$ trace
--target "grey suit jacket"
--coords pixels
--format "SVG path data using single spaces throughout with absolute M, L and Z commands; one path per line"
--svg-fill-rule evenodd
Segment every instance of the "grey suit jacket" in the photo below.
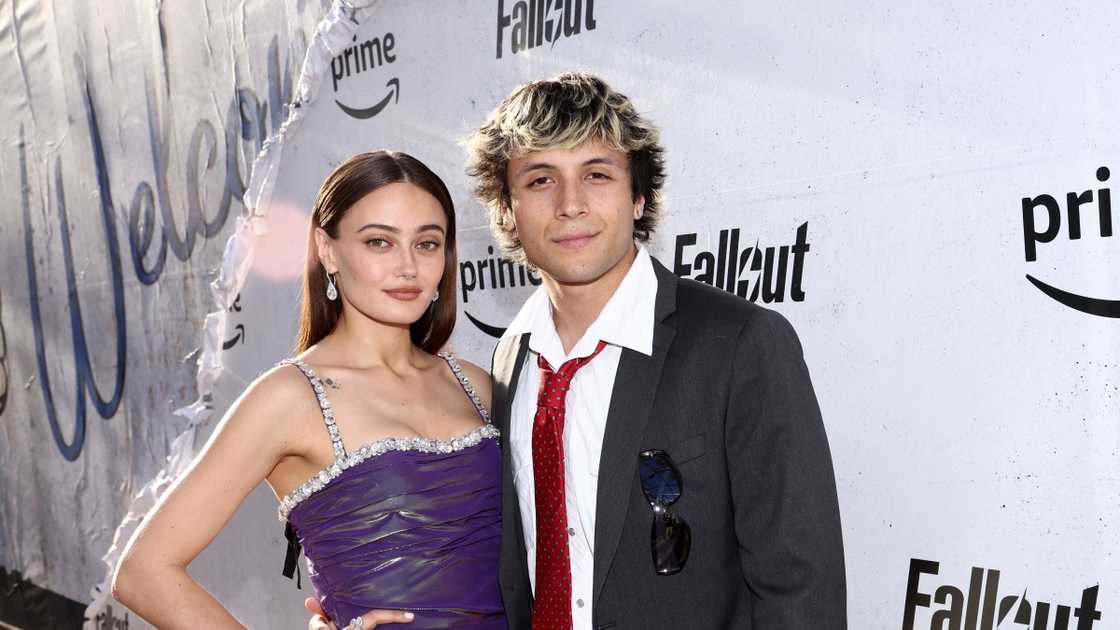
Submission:
M 783 316 L 706 285 L 677 277 L 654 260 L 658 283 L 652 357 L 624 349 L 619 364 L 606 424 L 599 474 L 594 550 L 593 621 L 596 629 L 650 629 L 841 630 L 846 628 L 845 575 L 837 495 L 827 439 L 798 338 Z M 532 599 L 508 438 L 513 396 L 528 347 L 528 334 L 502 339 L 495 350 L 493 407 L 503 454 L 503 518 L 500 581 L 511 630 L 529 628 Z M 661 448 L 671 456 L 683 477 L 683 495 L 670 509 L 689 524 L 692 532 L 691 554 L 683 571 L 669 577 L 654 573 L 650 547 L 651 510 L 640 488 L 637 471 L 638 453 L 649 448 Z

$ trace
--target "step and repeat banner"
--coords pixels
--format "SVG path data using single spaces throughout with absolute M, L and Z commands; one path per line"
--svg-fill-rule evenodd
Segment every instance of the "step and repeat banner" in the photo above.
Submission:
M 912 630 L 1103 629 L 1120 626 L 1120 209 L 1112 209 L 1112 169 L 1120 166 L 1120 7 L 1112 3 L 904 3 L 618 2 L 583 0 L 267 2 L 211 0 L 196 6 L 75 7 L 65 16 L 49 6 L 14 6 L 7 19 L 3 139 L 0 304 L 0 565 L 12 581 L 87 605 L 87 628 L 144 627 L 142 622 L 106 595 L 107 576 L 140 518 L 195 454 L 223 411 L 254 377 L 291 353 L 310 208 L 321 180 L 348 155 L 379 148 L 404 150 L 425 162 L 446 180 L 460 213 L 459 324 L 449 347 L 485 366 L 497 336 L 541 279 L 505 258 L 490 237 L 484 209 L 470 196 L 462 140 L 517 84 L 575 69 L 598 73 L 660 125 L 667 156 L 666 216 L 650 249 L 670 270 L 782 312 L 800 332 L 832 447 L 844 526 L 851 628 Z M 273 495 L 262 485 L 190 570 L 249 627 L 303 627 L 302 591 L 280 575 L 285 545 Z

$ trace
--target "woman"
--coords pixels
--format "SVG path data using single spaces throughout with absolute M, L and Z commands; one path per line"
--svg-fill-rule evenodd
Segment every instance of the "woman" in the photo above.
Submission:
M 488 423 L 489 377 L 482 369 L 436 353 L 449 337 L 455 320 L 455 275 L 457 268 L 453 203 L 443 182 L 420 162 L 405 154 L 381 151 L 354 156 L 333 172 L 320 189 L 312 215 L 296 356 L 258 378 L 230 409 L 193 465 L 148 515 L 127 548 L 113 581 L 113 596 L 160 629 L 243 627 L 186 572 L 186 566 L 219 532 L 249 492 L 264 478 L 280 499 L 280 517 L 289 521 L 289 572 L 302 543 L 321 608 L 341 627 L 362 628 L 361 614 L 371 609 L 394 609 L 380 619 L 412 622 L 414 627 L 506 628 L 497 579 L 500 527 L 500 464 L 496 429 Z

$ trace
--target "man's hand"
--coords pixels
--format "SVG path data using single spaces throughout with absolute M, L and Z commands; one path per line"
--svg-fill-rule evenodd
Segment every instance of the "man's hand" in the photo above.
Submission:
M 383 624 L 394 623 L 410 623 L 414 617 L 413 613 L 407 611 L 391 610 L 372 610 L 362 615 L 361 630 L 371 630 Z M 327 618 L 317 598 L 307 598 L 304 603 L 306 608 L 314 615 L 309 621 L 307 630 L 342 630 Z

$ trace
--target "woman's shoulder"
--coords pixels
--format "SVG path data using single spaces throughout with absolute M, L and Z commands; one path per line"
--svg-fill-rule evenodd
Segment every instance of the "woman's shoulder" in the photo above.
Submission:
M 215 430 L 215 435 L 228 436 L 227 443 L 255 444 L 254 452 L 266 459 L 273 457 L 278 458 L 291 453 L 295 444 L 304 443 L 305 437 L 316 423 L 312 419 L 321 418 L 321 413 L 317 401 L 306 379 L 294 366 L 275 366 L 262 374 L 247 386 L 229 407 Z
M 238 403 L 238 408 L 251 410 L 256 416 L 273 417 L 278 414 L 290 415 L 294 412 L 310 411 L 318 408 L 314 396 L 310 394 L 311 386 L 307 378 L 299 368 L 289 362 L 284 362 L 271 367 L 255 379 L 246 389 Z
M 462 376 L 469 382 L 479 394 L 487 407 L 489 407 L 491 390 L 491 378 L 489 372 L 485 369 L 452 353 L 445 353 L 441 353 L 441 355 L 450 357 L 452 365 L 458 365 L 461 371 Z
M 485 386 L 489 389 L 490 374 L 487 370 L 451 352 L 445 352 L 440 355 L 449 357 L 453 365 L 457 364 L 468 379 L 476 386 Z

